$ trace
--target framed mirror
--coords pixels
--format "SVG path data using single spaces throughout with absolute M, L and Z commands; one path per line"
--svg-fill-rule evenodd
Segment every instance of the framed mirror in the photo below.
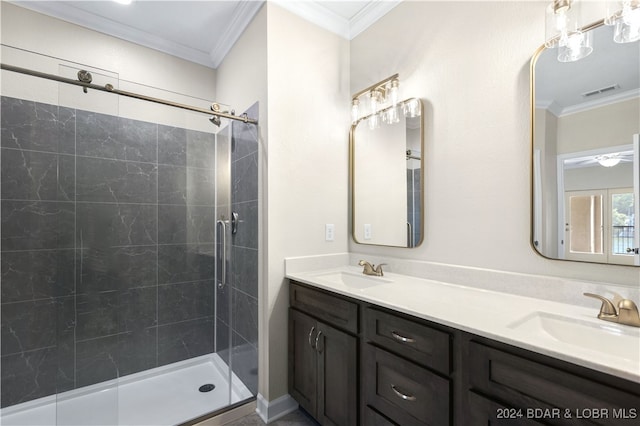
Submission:
M 352 207 L 352 232 L 356 243 L 400 247 L 415 247 L 422 243 L 424 235 L 423 225 L 424 211 L 423 201 L 424 175 L 424 144 L 422 112 L 422 102 L 418 99 L 412 98 L 399 103 L 400 113 L 394 113 L 395 120 L 383 119 L 390 108 L 382 110 L 376 116 L 370 115 L 361 118 L 351 126 L 350 139 L 351 185 Z
M 557 49 L 541 48 L 534 56 L 531 63 L 532 118 L 532 245 L 539 254 L 549 258 L 626 265 L 640 265 L 640 231 L 635 223 L 639 216 L 639 184 L 640 84 L 640 42 L 618 43 L 613 42 L 613 27 L 596 25 L 588 31 L 593 38 L 593 51 L 589 56 L 574 62 L 559 62 Z

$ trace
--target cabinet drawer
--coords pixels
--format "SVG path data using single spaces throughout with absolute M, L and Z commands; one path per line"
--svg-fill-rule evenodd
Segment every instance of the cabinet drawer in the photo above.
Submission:
M 515 409 L 510 407 L 506 407 L 499 403 L 485 398 L 473 392 L 469 392 L 470 419 L 467 426 L 538 426 L 543 425 L 531 419 L 541 417 L 545 414 L 532 413 L 522 409 Z
M 364 419 L 363 426 L 399 426 L 396 424 L 389 420 L 373 409 L 367 405 L 364 412 Z
M 384 348 L 408 358 L 418 363 L 448 375 L 451 368 L 451 359 L 450 355 L 451 339 L 449 334 L 435 329 L 421 323 L 412 321 L 407 319 L 374 309 L 367 308 L 365 312 L 365 338 L 369 341 L 374 342 Z
M 404 426 L 419 425 L 428 425 L 439 426 L 448 425 L 450 421 L 450 385 L 449 380 L 441 377 L 434 373 L 411 362 L 396 356 L 372 345 L 365 345 L 365 364 L 363 372 L 364 381 L 365 404 L 369 405 L 393 421 Z
M 558 407 L 564 414 L 566 409 L 571 415 L 571 421 L 565 418 L 544 420 L 547 424 L 576 424 L 577 418 L 588 416 L 581 424 L 620 425 L 620 418 L 614 418 L 614 412 L 620 415 L 631 412 L 640 413 L 640 396 L 580 375 L 575 374 L 472 341 L 469 346 L 470 385 L 472 389 L 513 406 L 528 409 L 538 408 L 552 410 Z M 608 414 L 608 418 L 593 418 L 594 410 L 602 410 Z M 541 354 L 536 358 L 545 359 Z
M 357 303 L 310 288 L 301 286 L 292 282 L 290 289 L 290 306 L 294 307 L 323 321 L 328 324 L 345 330 L 355 334 L 358 334 L 358 309 L 359 305 Z

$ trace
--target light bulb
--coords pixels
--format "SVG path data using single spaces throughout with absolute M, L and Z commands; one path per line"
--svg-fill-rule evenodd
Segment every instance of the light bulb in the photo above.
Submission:
M 593 35 L 591 30 L 584 33 L 579 31 L 576 31 L 560 41 L 557 59 L 561 62 L 574 62 L 584 58 L 592 53 L 593 49 L 592 45 Z

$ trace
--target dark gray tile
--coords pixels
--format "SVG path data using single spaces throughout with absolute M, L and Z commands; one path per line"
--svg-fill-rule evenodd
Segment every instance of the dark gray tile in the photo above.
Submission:
M 148 245 L 155 244 L 157 240 L 157 213 L 155 205 L 135 204 L 77 203 L 77 231 L 76 235 L 78 247 L 87 248 L 107 247 L 131 245 Z
M 162 245 L 158 247 L 158 284 L 165 284 L 183 282 L 189 282 L 207 279 L 213 279 L 214 275 L 214 248 L 213 244 L 189 244 L 185 245 Z
M 3 201 L 1 208 L 1 225 L 2 229 L 1 246 L 2 251 L 70 248 L 74 248 L 74 228 L 75 216 L 73 203 L 29 201 Z
M 161 285 L 158 288 L 158 317 L 160 325 L 205 317 L 210 317 L 214 315 L 214 280 Z
M 1 125 L 0 136 L 2 147 L 48 152 L 65 153 L 73 154 L 75 149 L 75 111 L 71 109 L 47 104 L 7 97 L 2 97 L 0 107 L 2 111 L 0 118 Z
M 214 353 L 215 351 L 228 366 L 229 364 L 229 349 L 232 345 L 230 341 L 231 331 L 229 325 L 224 321 L 219 318 L 216 318 L 215 323 L 215 342 Z
M 256 152 L 246 156 L 232 163 L 232 182 L 233 202 L 235 203 L 249 201 L 253 201 L 258 199 L 258 153 Z
M 234 287 L 256 298 L 258 297 L 258 250 L 232 246 L 231 281 Z
M 214 175 L 212 170 L 175 166 L 160 165 L 158 173 L 158 202 L 161 204 L 184 204 L 214 206 L 214 201 L 215 188 Z
M 160 244 L 197 243 L 210 243 L 214 242 L 214 234 L 215 222 L 214 217 L 215 211 L 214 207 L 202 206 L 172 205 L 158 205 L 158 239 Z
M 76 201 L 103 202 L 136 203 L 155 203 L 157 199 L 157 185 L 158 173 L 157 166 L 153 164 L 83 157 L 76 157 Z
M 233 330 L 247 341 L 256 346 L 258 342 L 258 306 L 257 299 L 250 296 L 244 293 L 234 289 L 233 292 Z
M 77 141 L 76 145 L 77 155 L 132 161 L 149 162 L 155 162 L 157 153 L 157 124 L 86 111 L 77 111 Z
M 117 335 L 77 342 L 76 347 L 76 386 L 81 387 L 117 378 L 118 376 L 118 345 L 119 339 Z
M 186 157 L 186 150 L 187 130 L 183 128 L 171 127 L 170 126 L 158 125 L 158 163 L 161 164 L 179 166 L 187 166 Z
M 74 319 L 72 301 L 72 297 L 66 298 L 50 299 L 2 304 L 1 315 L 1 326 L 2 356 L 55 346 L 57 342 L 57 336 L 73 326 Z
M 74 250 L 70 249 L 63 250 L 47 250 L 12 252 L 3 252 L 1 258 L 2 270 L 1 285 L 2 289 L 1 296 L 2 303 L 25 301 L 71 295 L 75 289 L 75 265 Z
M 257 249 L 258 247 L 258 200 L 239 203 L 234 203 L 232 206 L 232 210 L 238 213 L 239 221 L 236 234 L 232 234 L 232 244 L 236 246 Z
M 232 161 L 236 161 L 241 158 L 258 151 L 258 128 L 255 124 L 245 123 L 238 121 L 234 121 L 232 130 L 233 134 L 232 139 Z M 247 112 L 249 117 L 257 117 L 257 108 L 252 107 Z
M 162 365 L 187 359 L 213 352 L 214 323 L 212 318 L 205 318 L 166 325 L 158 327 L 158 365 Z
M 76 316 L 77 320 L 76 333 L 77 342 L 115 334 L 118 332 L 118 291 L 110 291 L 97 293 L 79 294 L 76 297 Z
M 75 160 L 73 156 L 9 149 L 2 149 L 1 169 L 2 189 L 2 199 L 30 200 L 50 200 L 73 201 L 75 194 Z
M 157 343 L 157 330 L 154 326 L 153 328 L 142 329 L 118 335 L 118 365 L 119 377 L 135 373 L 157 367 L 157 357 L 156 353 Z
M 112 248 L 95 247 L 78 250 L 77 271 L 78 282 L 76 290 L 80 293 L 87 293 L 114 290 L 123 290 L 131 288 L 155 286 L 157 279 L 157 246 L 128 246 Z
M 141 330 L 156 326 L 158 322 L 158 287 L 150 287 L 130 289 L 119 292 L 118 309 L 118 332 L 133 332 L 137 333 Z
M 2 408 L 34 399 L 54 394 L 57 390 L 57 380 L 58 360 L 55 346 L 28 352 L 2 356 L 1 361 L 1 384 L 0 391 Z
M 203 132 L 192 130 L 186 130 L 186 165 L 190 167 L 213 169 L 215 162 L 215 135 L 212 133 Z

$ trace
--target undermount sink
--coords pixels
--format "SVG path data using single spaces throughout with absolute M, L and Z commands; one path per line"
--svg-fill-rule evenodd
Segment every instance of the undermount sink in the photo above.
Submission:
M 616 357 L 636 363 L 640 363 L 640 329 L 628 326 L 600 321 L 587 321 L 544 312 L 534 312 L 517 321 L 510 324 L 509 328 L 519 331 L 528 335 L 551 339 L 588 350 Z
M 343 271 L 334 271 L 330 272 L 327 272 L 314 275 L 315 278 L 331 282 L 332 284 L 343 285 L 350 288 L 357 289 L 364 289 L 385 284 L 391 283 L 394 281 L 384 278 L 384 277 L 370 276 L 359 273 Z

